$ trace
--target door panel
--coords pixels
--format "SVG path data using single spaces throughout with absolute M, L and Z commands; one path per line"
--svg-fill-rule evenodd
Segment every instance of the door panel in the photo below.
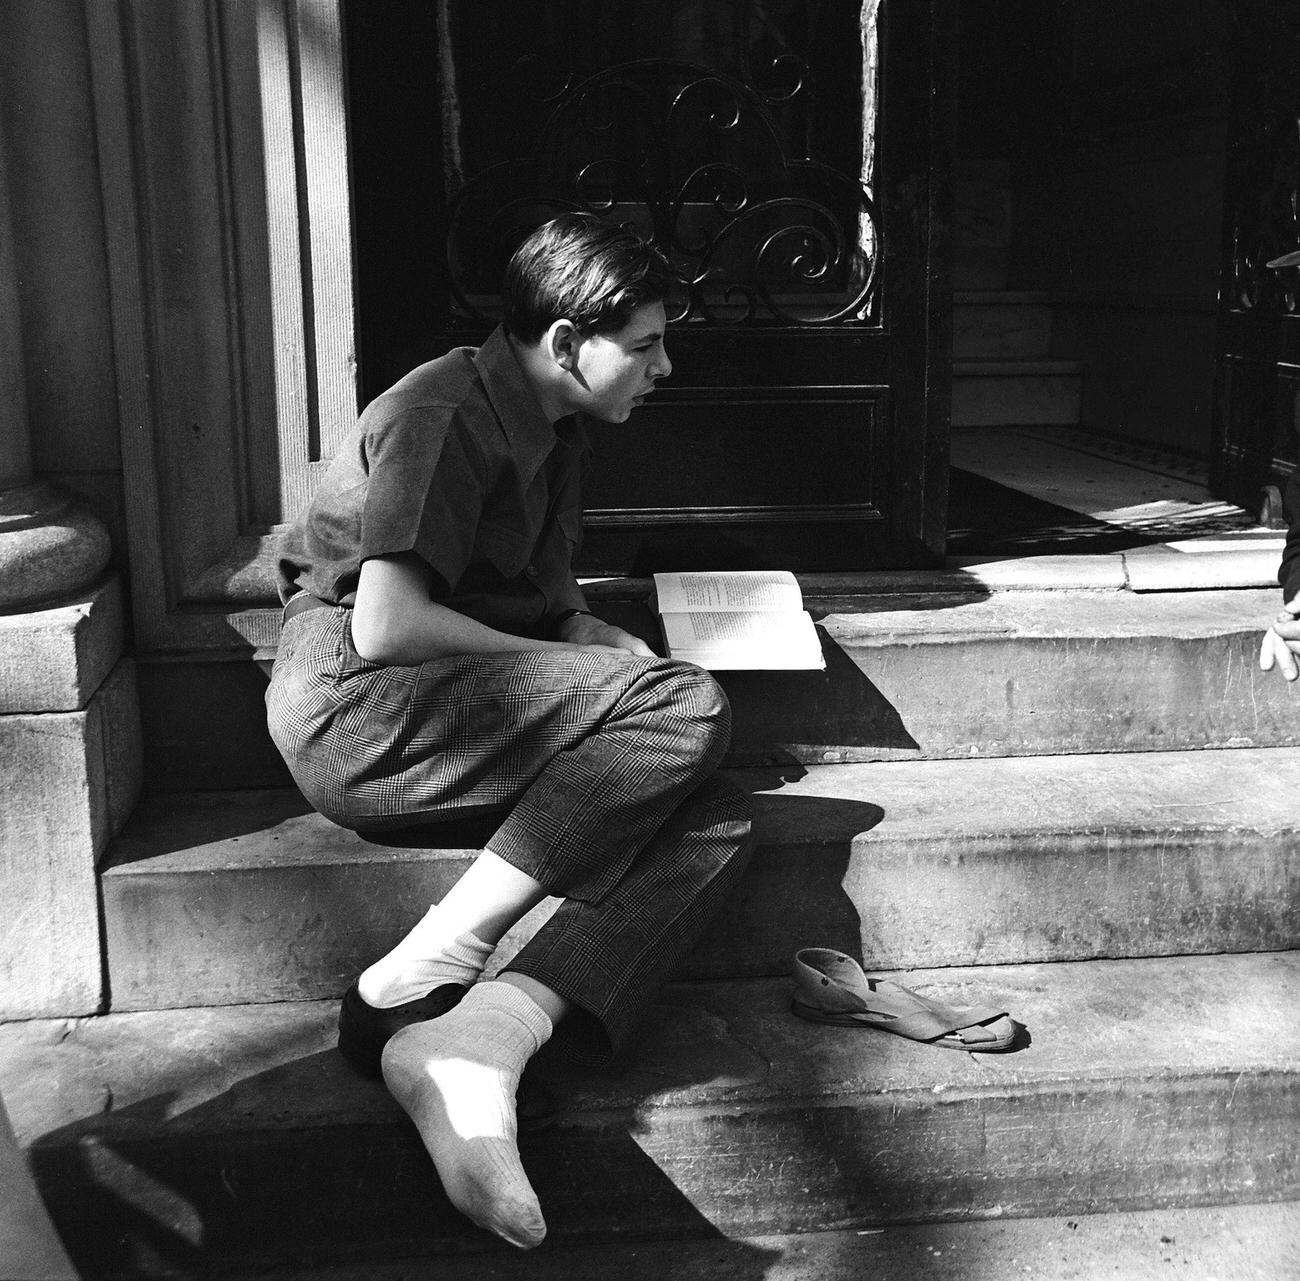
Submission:
M 582 562 L 588 573 L 648 574 L 664 568 L 762 568 L 774 565 L 813 565 L 824 569 L 861 567 L 868 550 L 866 533 L 884 519 L 872 496 L 884 466 L 880 425 L 888 412 L 887 389 L 854 387 L 664 387 L 636 414 L 634 438 L 626 425 L 589 424 L 594 460 L 585 488 L 586 516 Z

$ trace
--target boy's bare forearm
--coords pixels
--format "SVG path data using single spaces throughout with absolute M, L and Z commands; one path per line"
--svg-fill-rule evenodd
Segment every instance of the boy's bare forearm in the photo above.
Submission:
M 563 642 L 532 639 L 500 631 L 430 599 L 430 572 L 420 559 L 410 553 L 367 560 L 362 567 L 352 619 L 352 640 L 358 654 L 369 661 L 408 665 L 461 654 L 515 652 L 572 648 Z
M 365 615 L 353 616 L 353 641 L 359 655 L 369 660 L 393 664 L 413 664 L 463 654 L 563 650 L 579 648 L 571 643 L 522 637 L 490 627 L 433 601 L 425 601 L 394 616 L 388 616 L 368 627 Z

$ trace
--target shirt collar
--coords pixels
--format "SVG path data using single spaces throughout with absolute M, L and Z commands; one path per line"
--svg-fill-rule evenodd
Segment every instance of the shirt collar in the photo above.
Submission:
M 510 445 L 523 485 L 527 487 L 555 445 L 558 434 L 543 412 L 539 400 L 526 378 L 504 329 L 499 325 L 478 350 L 475 363 L 486 392 Z

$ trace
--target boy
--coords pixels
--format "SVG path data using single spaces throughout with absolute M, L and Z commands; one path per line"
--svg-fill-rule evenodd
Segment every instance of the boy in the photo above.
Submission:
M 580 529 L 578 412 L 622 423 L 672 368 L 664 348 L 667 263 L 633 234 L 584 215 L 565 215 L 536 230 L 515 253 L 505 274 L 503 323 L 477 351 L 461 348 L 416 369 L 368 407 L 332 462 L 317 497 L 285 541 L 279 565 L 286 620 L 267 698 L 270 730 L 305 796 L 330 819 L 362 831 L 496 811 L 502 824 L 465 874 L 392 950 L 364 971 L 341 1003 L 339 1048 L 362 1069 L 379 1072 L 419 1130 L 452 1202 L 473 1221 L 525 1249 L 541 1242 L 546 1227 L 516 1150 L 515 1090 L 526 1062 L 559 1025 L 572 1051 L 592 1064 L 609 1060 L 658 986 L 689 949 L 747 861 L 749 801 L 715 774 L 729 739 L 730 711 L 718 685 L 701 669 L 655 657 L 642 640 L 592 615 L 570 568 Z M 477 981 L 498 940 L 528 910 L 548 894 L 564 902 L 497 979 Z

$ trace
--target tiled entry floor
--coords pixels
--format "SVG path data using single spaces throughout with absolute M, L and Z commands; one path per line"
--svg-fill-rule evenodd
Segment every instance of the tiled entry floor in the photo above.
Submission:
M 1261 527 L 1255 514 L 1210 495 L 1204 462 L 1063 427 L 974 427 L 953 429 L 948 528 L 948 566 L 991 577 L 991 583 L 1009 577 L 1070 581 L 1086 566 L 1088 581 L 1111 574 L 1137 592 L 1218 588 L 1268 587 L 1276 583 L 1285 531 Z
M 1064 552 L 1097 553 L 1161 544 L 1213 541 L 1220 546 L 1263 545 L 1254 550 L 1281 550 L 1281 532 L 1259 527 L 1257 516 L 1209 494 L 1205 464 L 1149 447 L 1090 435 L 1074 427 L 954 427 L 952 434 L 949 529 L 949 551 L 953 554 L 1039 555 Z

